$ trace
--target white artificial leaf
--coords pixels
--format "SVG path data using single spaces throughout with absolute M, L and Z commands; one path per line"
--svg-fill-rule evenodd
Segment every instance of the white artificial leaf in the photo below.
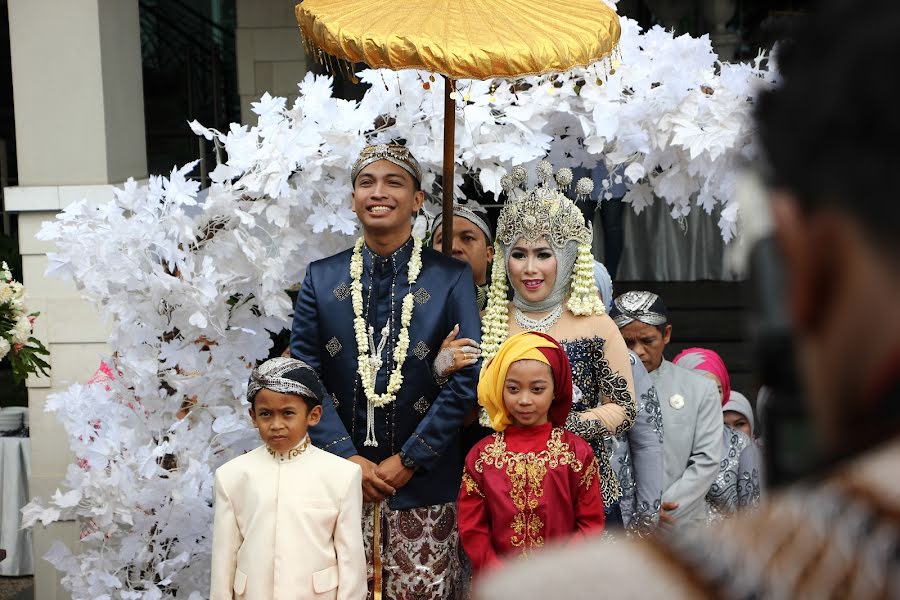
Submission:
M 70 508 L 78 504 L 82 497 L 81 491 L 76 489 L 62 494 L 58 488 L 51 499 L 55 504 L 61 508 Z
M 210 141 L 214 138 L 214 133 L 209 129 L 202 126 L 196 119 L 188 122 L 188 123 L 193 133 L 199 136 L 201 136 Z
M 636 183 L 645 176 L 645 170 L 642 164 L 637 162 L 635 162 L 628 165 L 624 170 L 624 174 L 627 179 L 633 183 Z

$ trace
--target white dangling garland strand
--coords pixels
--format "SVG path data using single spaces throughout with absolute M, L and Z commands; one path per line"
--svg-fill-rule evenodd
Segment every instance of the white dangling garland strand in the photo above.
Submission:
M 494 254 L 488 302 L 482 322 L 482 370 L 486 367 L 489 361 L 497 352 L 508 335 L 508 310 L 507 289 L 506 258 L 502 247 L 498 241 L 494 243 Z
M 594 261 L 589 244 L 580 243 L 578 247 L 578 255 L 573 270 L 570 286 L 570 295 L 567 306 L 572 313 L 577 316 L 592 315 L 601 315 L 605 313 L 605 308 L 599 297 L 599 292 L 593 274 L 593 267 Z
M 378 356 L 370 355 L 369 328 L 363 316 L 362 284 L 361 280 L 363 271 L 362 247 L 365 241 L 362 237 L 357 240 L 351 259 L 350 269 L 351 279 L 351 295 L 354 313 L 354 329 L 358 350 L 358 371 L 367 401 L 367 432 L 364 446 L 378 447 L 375 435 L 374 408 L 385 407 L 394 401 L 403 381 L 402 370 L 410 343 L 408 331 L 414 307 L 414 297 L 412 289 L 420 273 L 422 265 L 421 258 L 423 244 L 420 238 L 413 236 L 414 244 L 408 270 L 409 291 L 402 301 L 401 322 L 398 340 L 393 353 L 395 368 L 390 374 L 386 391 L 381 394 L 376 393 L 375 386 L 378 371 L 381 365 L 380 352 Z M 382 332 L 382 342 L 386 339 L 385 332 Z

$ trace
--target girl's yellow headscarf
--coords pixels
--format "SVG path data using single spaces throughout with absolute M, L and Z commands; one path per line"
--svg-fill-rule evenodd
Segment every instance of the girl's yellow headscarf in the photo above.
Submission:
M 565 352 L 555 340 L 548 335 L 536 332 L 523 332 L 507 338 L 494 356 L 482 371 L 477 390 L 479 404 L 484 407 L 489 417 L 491 426 L 496 431 L 503 431 L 512 423 L 503 401 L 503 393 L 508 370 L 513 363 L 522 360 L 535 360 L 550 366 L 554 376 L 554 400 L 550 410 L 550 421 L 556 426 L 563 426 L 571 405 L 571 371 Z

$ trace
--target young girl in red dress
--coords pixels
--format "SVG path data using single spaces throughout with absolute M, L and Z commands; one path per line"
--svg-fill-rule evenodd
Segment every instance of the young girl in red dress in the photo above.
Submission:
M 458 502 L 458 522 L 461 541 L 476 573 L 495 564 L 504 556 L 525 555 L 555 539 L 602 531 L 604 524 L 603 504 L 600 491 L 598 461 L 587 442 L 563 428 L 572 403 L 572 381 L 570 365 L 562 347 L 550 335 L 534 332 L 526 332 L 509 337 L 483 371 L 478 386 L 479 403 L 486 409 L 495 432 L 475 445 L 467 455 Z

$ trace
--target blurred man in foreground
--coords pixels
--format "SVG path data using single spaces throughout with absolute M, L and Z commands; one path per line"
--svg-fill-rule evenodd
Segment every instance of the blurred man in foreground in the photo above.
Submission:
M 784 85 L 758 100 L 757 117 L 762 144 L 768 161 L 775 234 L 787 276 L 786 300 L 793 323 L 799 362 L 821 446 L 830 458 L 815 477 L 781 492 L 758 512 L 705 531 L 681 532 L 646 543 L 617 544 L 614 549 L 596 541 L 549 552 L 525 565 L 519 564 L 482 582 L 479 598 L 626 598 L 900 598 L 900 366 L 900 206 L 889 175 L 900 161 L 900 113 L 895 106 L 900 84 L 896 71 L 900 58 L 900 4 L 890 0 L 824 2 L 780 56 Z

